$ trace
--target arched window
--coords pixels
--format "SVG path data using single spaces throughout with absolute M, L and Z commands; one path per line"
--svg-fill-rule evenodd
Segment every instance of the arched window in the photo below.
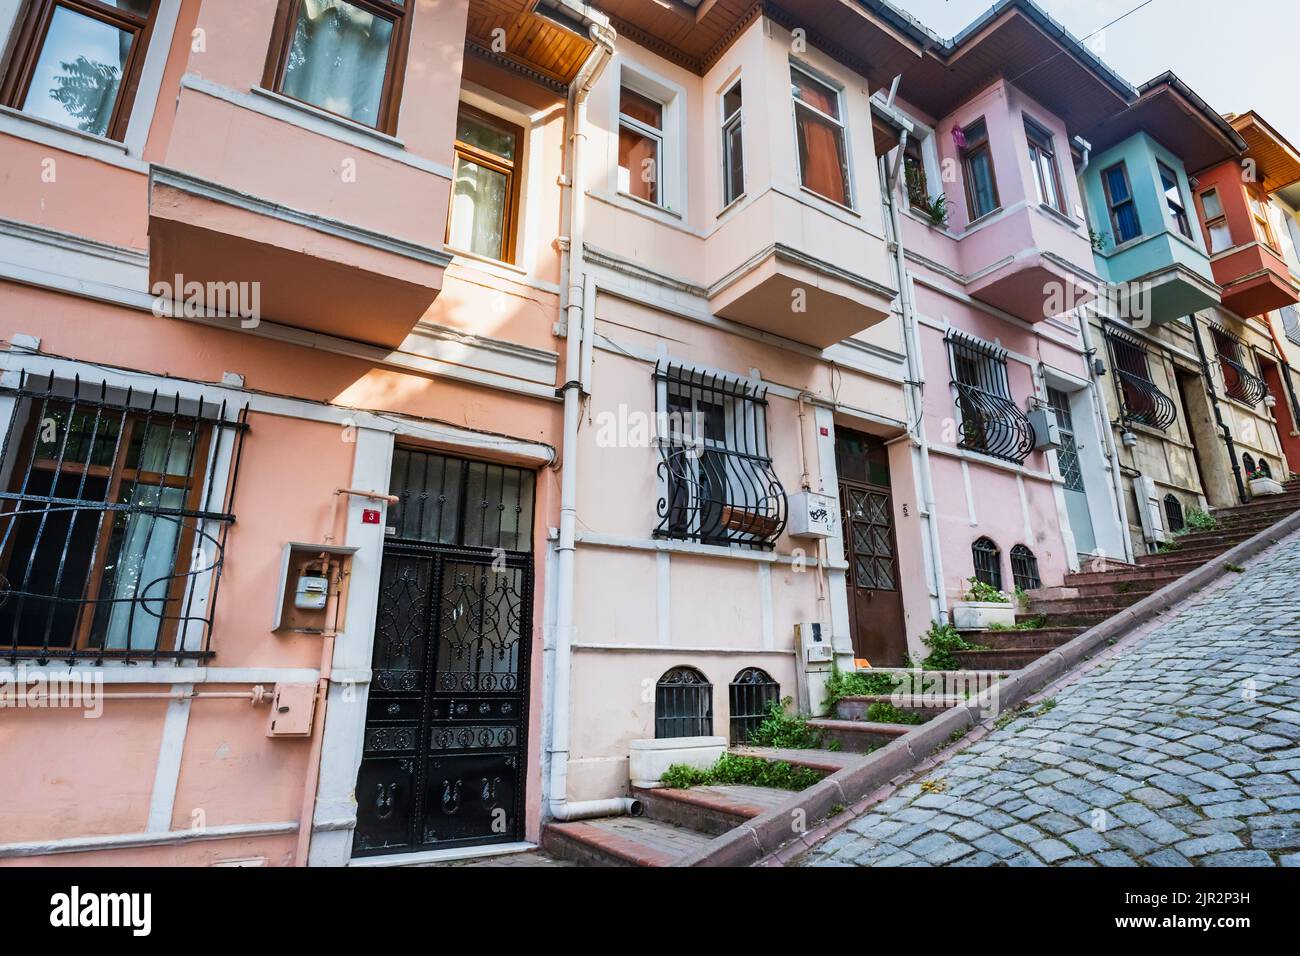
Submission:
M 1271 469 L 1266 460 L 1260 457 L 1257 464 L 1257 475 L 1268 478 L 1272 478 Z
M 1041 587 L 1041 581 L 1037 559 L 1033 552 L 1026 546 L 1022 544 L 1016 544 L 1011 550 L 1010 554 L 1014 585 L 1019 589 L 1027 591 Z
M 666 672 L 660 679 L 656 688 L 655 711 L 655 735 L 657 739 L 708 736 L 713 734 L 712 686 L 702 672 L 690 667 L 677 667 Z
M 735 677 L 729 687 L 729 703 L 731 740 L 733 744 L 749 743 L 751 733 L 759 727 L 773 702 L 780 700 L 780 687 L 766 671 L 751 667 L 742 670 Z
M 1256 467 L 1255 461 L 1249 453 L 1245 453 L 1242 457 L 1242 466 L 1248 478 L 1253 477 L 1255 473 Z
M 1164 507 L 1166 518 L 1166 523 L 1169 531 L 1175 533 L 1183 531 L 1185 527 L 1184 513 L 1181 503 L 1177 497 L 1171 493 L 1166 495 L 1164 499 Z
M 972 550 L 976 579 L 999 590 L 1002 588 L 1002 579 L 1000 559 L 1000 551 L 997 545 L 988 537 L 981 537 L 973 543 Z

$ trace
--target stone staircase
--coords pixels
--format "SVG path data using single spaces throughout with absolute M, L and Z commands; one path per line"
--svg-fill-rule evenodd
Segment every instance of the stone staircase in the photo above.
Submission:
M 642 815 L 610 817 L 544 825 L 541 846 L 552 855 L 588 866 L 624 866 L 667 867 L 702 848 L 716 837 L 796 796 L 793 791 L 746 785 L 712 785 L 687 789 L 633 788 L 632 796 L 641 802 Z M 874 723 L 864 719 L 872 703 L 891 702 L 900 710 L 928 721 L 959 701 L 880 697 L 849 697 L 838 702 L 833 717 L 809 720 L 807 725 L 820 731 L 832 749 L 785 749 L 733 745 L 731 753 L 813 769 L 824 776 L 858 764 L 873 750 L 902 736 L 919 724 Z
M 1139 557 L 1133 566 L 1106 562 L 1103 568 L 1066 575 L 1063 587 L 1040 589 L 1031 593 L 1031 602 L 1022 617 L 1041 619 L 1040 628 L 977 632 L 966 638 L 984 649 L 956 652 L 963 668 L 982 670 L 1017 670 L 1056 648 L 1259 533 L 1300 509 L 1300 480 L 1286 481 L 1283 494 L 1256 498 L 1247 504 L 1211 511 L 1219 526 L 1211 530 L 1186 533 L 1171 539 L 1162 552 Z

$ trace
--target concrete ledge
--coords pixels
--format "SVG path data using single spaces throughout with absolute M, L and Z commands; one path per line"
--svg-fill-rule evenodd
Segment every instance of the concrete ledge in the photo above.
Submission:
M 851 806 L 900 775 L 917 768 L 946 746 L 956 732 L 974 729 L 972 737 L 984 735 L 990 722 L 981 718 L 977 701 L 954 707 L 868 756 L 862 764 L 838 771 L 816 785 L 674 863 L 679 866 L 747 866 L 773 855 L 796 840 L 806 846 L 816 839 L 791 829 L 797 813 L 802 810 L 802 820 L 809 823 L 823 819 L 834 805 Z M 1280 521 L 1099 624 L 998 683 L 999 707 L 1004 713 L 1096 654 L 1105 646 L 1155 618 L 1229 572 L 1228 565 L 1240 565 L 1300 529 L 1300 509 Z

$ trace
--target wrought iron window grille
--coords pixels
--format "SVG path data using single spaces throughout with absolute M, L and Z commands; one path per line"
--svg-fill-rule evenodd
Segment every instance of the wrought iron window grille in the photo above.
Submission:
M 712 685 L 702 673 L 692 667 L 677 667 L 666 672 L 657 683 L 655 703 L 655 738 L 660 739 L 713 736 Z
M 1168 530 L 1172 533 L 1182 532 L 1186 528 L 1184 513 L 1181 502 L 1176 496 L 1171 493 L 1166 495 L 1163 501 Z
M 1010 557 L 1014 583 L 1015 587 L 1025 591 L 1036 589 L 1042 587 L 1037 559 L 1034 553 L 1026 546 L 1022 544 L 1017 544 L 1010 550 Z
M 1240 338 L 1218 324 L 1210 323 L 1209 327 L 1223 379 L 1225 392 L 1228 396 L 1253 407 L 1260 403 L 1267 392 L 1266 384 L 1245 366 L 1245 346 Z
M 1148 353 L 1142 341 L 1108 324 L 1105 329 L 1105 336 L 1111 356 L 1116 392 L 1121 412 L 1120 417 L 1122 424 L 1136 423 L 1165 432 L 1177 420 L 1177 410 L 1173 400 L 1155 385 L 1151 378 Z
M 1028 417 L 1011 399 L 1006 361 L 1007 352 L 963 333 L 952 331 L 944 338 L 949 348 L 957 408 L 959 412 L 961 437 L 959 447 L 1017 463 L 1023 463 L 1034 448 L 1034 433 Z
M 70 379 L 34 378 L 20 371 L 17 384 L 0 385 L 0 392 L 15 403 L 0 450 L 3 473 L 0 494 L 0 658 L 35 661 L 156 663 L 161 660 L 204 661 L 212 657 L 212 630 L 227 534 L 234 521 L 233 500 L 247 425 L 247 405 L 235 413 L 227 404 Z
M 975 574 L 977 580 L 998 590 L 1002 589 L 1001 553 L 996 543 L 987 537 L 981 537 L 972 544 L 972 552 Z
M 780 687 L 765 670 L 749 667 L 739 672 L 729 686 L 730 735 L 732 744 L 745 744 L 750 742 L 751 736 L 763 722 L 772 703 L 780 701 Z
M 690 540 L 708 544 L 772 550 L 786 525 L 787 499 L 768 450 L 766 388 L 716 374 L 699 372 L 661 362 L 655 371 L 657 421 L 662 423 L 656 439 L 660 454 L 656 538 Z

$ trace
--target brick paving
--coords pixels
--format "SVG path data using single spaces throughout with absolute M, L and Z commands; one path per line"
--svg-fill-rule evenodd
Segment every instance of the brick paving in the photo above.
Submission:
M 900 789 L 798 860 L 803 866 L 1300 866 L 1300 592 L 1300 535 L 1293 535 L 1165 616 L 1132 643 L 1005 724 Z

